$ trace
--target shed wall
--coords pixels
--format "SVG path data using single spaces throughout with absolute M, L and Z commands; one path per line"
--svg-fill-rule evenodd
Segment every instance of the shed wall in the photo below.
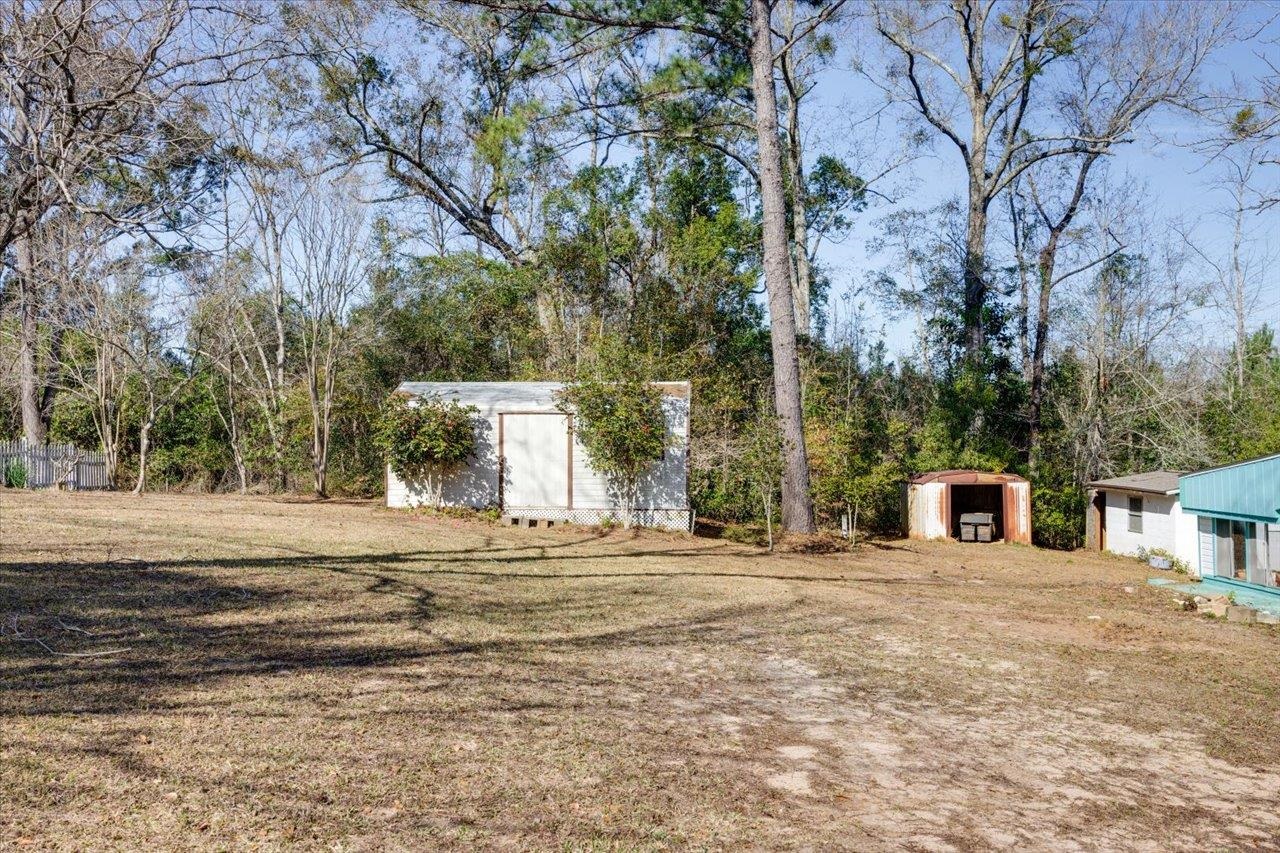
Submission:
M 937 482 L 919 484 L 909 484 L 907 493 L 908 511 L 908 534 L 911 538 L 924 539 L 943 539 L 949 536 L 947 519 L 949 515 L 946 504 L 947 487 L 945 483 Z
M 499 507 L 510 482 L 499 485 L 499 420 L 503 414 L 556 413 L 554 392 L 560 386 L 554 383 L 485 383 L 474 386 L 465 384 L 415 383 L 407 385 L 413 394 L 433 394 L 481 409 L 476 419 L 477 453 L 468 464 L 451 471 L 442 482 L 442 501 L 446 506 Z M 687 493 L 689 401 L 684 383 L 668 383 L 685 387 L 683 396 L 667 394 L 662 398 L 667 430 L 675 442 L 641 482 L 636 518 L 643 525 L 687 529 L 690 516 Z M 569 488 L 561 485 L 566 497 L 546 507 L 520 507 L 522 512 L 532 517 L 567 518 L 594 523 L 618 511 L 618 503 L 609 492 L 606 478 L 593 469 L 576 434 L 572 444 L 572 512 L 567 511 Z M 403 508 L 427 505 L 429 499 L 424 483 L 404 481 L 388 466 L 386 478 L 386 506 Z M 548 460 L 558 466 L 556 472 L 547 471 L 547 481 L 565 482 L 565 454 L 548 454 Z M 571 438 L 566 432 L 557 447 L 565 447 Z
M 918 539 L 945 539 L 953 536 L 950 527 L 951 507 L 950 487 L 946 482 L 933 481 L 921 483 L 908 483 L 906 493 L 906 521 L 908 537 Z M 1004 541 L 1031 544 L 1030 484 L 1026 482 L 1010 482 L 1001 484 L 1003 507 Z
M 1012 482 L 1005 484 L 1005 503 L 1004 524 L 1006 541 L 1031 545 L 1032 528 L 1031 527 L 1030 482 Z
M 497 415 L 476 418 L 477 453 L 468 465 L 458 468 L 445 477 L 442 484 L 442 499 L 445 506 L 466 506 L 480 508 L 498 505 Z M 405 483 L 388 465 L 386 487 L 386 506 L 396 508 L 414 507 L 426 505 L 428 501 L 425 485 L 420 482 Z
M 687 400 L 665 396 L 663 402 L 668 433 L 680 438 L 675 446 L 668 448 L 661 459 L 655 462 L 641 482 L 639 507 L 661 510 L 687 510 L 688 416 L 689 412 Z M 590 464 L 585 448 L 575 432 L 573 443 L 573 506 L 574 510 L 587 509 L 616 510 L 619 503 L 610 495 L 607 478 L 595 471 Z

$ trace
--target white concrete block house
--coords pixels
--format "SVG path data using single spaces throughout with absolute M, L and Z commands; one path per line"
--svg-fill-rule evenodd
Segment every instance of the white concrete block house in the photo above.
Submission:
M 619 506 L 604 477 L 592 469 L 573 429 L 573 417 L 556 409 L 556 394 L 564 385 L 552 382 L 404 382 L 394 393 L 423 398 L 436 398 L 476 407 L 476 456 L 444 478 L 441 493 L 446 506 L 495 507 L 512 517 L 598 524 L 608 518 L 618 519 Z M 687 485 L 690 386 L 688 382 L 654 383 L 661 391 L 671 445 L 642 482 L 633 518 L 637 525 L 688 530 L 692 521 Z M 402 481 L 388 465 L 386 473 L 386 506 L 411 507 L 427 503 L 423 484 Z
M 1098 481 L 1088 484 L 1092 494 L 1090 509 L 1090 536 L 1096 536 L 1096 549 L 1135 557 L 1141 548 L 1147 551 L 1159 549 L 1194 564 L 1196 549 L 1196 518 L 1183 515 L 1179 498 L 1179 478 L 1182 472 L 1159 470 Z

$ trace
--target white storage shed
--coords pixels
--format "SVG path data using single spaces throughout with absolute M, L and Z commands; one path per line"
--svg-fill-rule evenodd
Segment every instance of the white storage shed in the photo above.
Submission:
M 559 411 L 556 396 L 564 384 L 551 382 L 404 382 L 394 393 L 417 398 L 434 398 L 476 407 L 476 456 L 443 478 L 441 494 L 445 506 L 498 507 L 507 517 L 595 524 L 618 518 L 619 504 L 603 476 L 593 470 L 573 429 L 573 416 Z M 642 482 L 632 519 L 638 525 L 686 530 L 692 525 L 687 476 L 690 398 L 689 382 L 654 382 L 662 394 L 670 445 Z M 403 481 L 388 467 L 386 473 L 386 502 L 388 507 L 413 507 L 428 503 L 424 484 Z

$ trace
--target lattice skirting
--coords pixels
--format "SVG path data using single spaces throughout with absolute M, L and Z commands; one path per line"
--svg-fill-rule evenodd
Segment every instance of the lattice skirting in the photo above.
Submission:
M 617 521 L 619 516 L 616 509 L 569 509 L 550 507 L 516 507 L 508 506 L 503 508 L 503 515 L 512 518 L 537 519 L 545 519 L 583 525 L 599 525 L 610 519 Z M 633 523 L 639 526 L 684 531 L 690 530 L 693 512 L 689 509 L 663 509 L 637 509 L 633 511 Z

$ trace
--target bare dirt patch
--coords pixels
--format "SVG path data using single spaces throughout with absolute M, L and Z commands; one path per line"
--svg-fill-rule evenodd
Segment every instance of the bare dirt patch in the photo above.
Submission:
M 1134 849 L 1280 849 L 1280 631 L 1219 622 L 1176 610 L 1172 597 L 1145 587 L 1143 569 L 1131 561 L 1014 547 L 878 542 L 848 553 L 768 555 L 754 548 L 682 536 L 577 530 L 519 531 L 452 519 L 426 519 L 361 502 L 319 503 L 224 497 L 0 493 L 0 848 L 553 848 Z

